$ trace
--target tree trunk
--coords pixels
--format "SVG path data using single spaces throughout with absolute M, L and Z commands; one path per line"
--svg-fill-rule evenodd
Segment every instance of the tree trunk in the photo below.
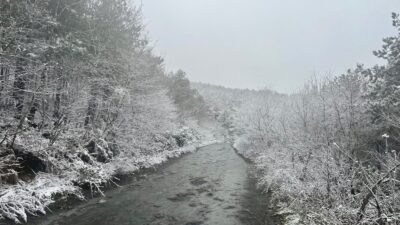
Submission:
M 24 105 L 24 97 L 26 85 L 27 80 L 26 79 L 25 69 L 26 65 L 26 61 L 23 59 L 19 57 L 16 61 L 16 67 L 15 74 L 14 87 L 13 96 L 15 100 L 16 111 L 15 118 L 19 119 L 21 116 Z
M 57 90 L 57 92 L 55 96 L 54 108 L 53 117 L 55 119 L 61 118 L 60 117 L 60 113 L 61 97 L 60 90 Z
M 55 98 L 54 105 L 53 118 L 57 121 L 61 116 L 61 106 L 62 96 L 61 94 L 63 86 L 63 82 L 62 73 L 63 73 L 61 68 L 57 68 L 55 71 L 57 74 L 58 79 L 57 84 Z
M 92 86 L 91 84 L 90 96 L 90 100 L 89 98 L 88 105 L 87 114 L 85 120 L 85 124 L 84 122 L 85 127 L 88 127 L 89 125 L 93 125 L 95 116 L 97 111 L 98 105 L 97 98 L 97 94 L 98 90 L 97 85 L 93 84 Z
M 6 81 L 6 74 L 7 70 L 6 67 L 5 67 L 1 65 L 0 68 L 0 110 L 3 110 L 5 103 L 5 93 L 3 93 L 4 89 L 5 89 Z
M 40 100 L 40 104 L 38 104 L 39 113 L 41 114 L 41 122 L 40 120 L 38 127 L 40 131 L 45 125 L 46 127 L 46 115 L 48 111 L 50 99 L 48 94 L 44 94 L 46 95 L 42 95 L 42 97 Z M 44 90 L 44 93 L 46 93 L 47 83 L 47 76 L 48 70 L 47 68 L 42 72 L 41 79 L 41 90 Z

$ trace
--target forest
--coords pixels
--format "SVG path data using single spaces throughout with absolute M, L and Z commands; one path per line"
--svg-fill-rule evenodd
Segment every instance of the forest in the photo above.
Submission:
M 359 64 L 342 75 L 332 76 L 313 76 L 301 90 L 290 95 L 277 93 L 269 90 L 243 90 L 198 83 L 194 84 L 214 112 L 218 112 L 218 119 L 224 127 L 229 129 L 235 147 L 239 153 L 252 160 L 256 165 L 260 188 L 271 193 L 273 199 L 287 219 L 289 224 L 400 224 L 399 158 L 400 118 L 399 110 L 400 84 L 400 20 L 398 14 L 392 13 L 393 27 L 399 35 L 384 38 L 382 48 L 372 53 L 385 61 L 385 65 L 367 68 Z
M 7 219 L 18 223 L 27 221 L 27 215 L 45 214 L 47 206 L 53 202 L 55 194 L 72 195 L 82 198 L 81 187 L 88 187 L 93 193 L 102 194 L 102 184 L 115 182 L 115 175 L 128 173 L 160 163 L 168 159 L 193 150 L 197 143 L 211 141 L 210 131 L 201 128 L 198 124 L 200 120 L 205 118 L 207 111 L 203 100 L 190 84 L 183 71 L 168 73 L 164 70 L 163 59 L 153 54 L 141 20 L 141 11 L 124 0 L 83 1 L 79 0 L 36 0 L 10 1 L 0 1 L 0 177 L 0 219 Z
M 118 177 L 160 164 L 206 145 L 222 141 L 231 144 L 237 153 L 250 160 L 255 167 L 258 188 L 270 196 L 272 206 L 287 224 L 400 224 L 400 15 L 392 13 L 393 27 L 398 35 L 384 38 L 382 48 L 372 53 L 386 64 L 369 67 L 360 64 L 340 75 L 316 75 L 299 90 L 291 94 L 283 94 L 267 89 L 256 90 L 229 88 L 210 84 L 191 82 L 183 70 L 167 71 L 162 57 L 155 54 L 142 19 L 141 8 L 127 0 L 1 0 L 0 5 L 0 221 L 10 221 L 14 223 L 27 223 L 30 216 L 45 215 L 52 204 L 67 198 L 86 199 L 84 191 L 90 191 L 91 197 L 105 196 L 104 186 L 118 185 Z M 190 182 L 203 185 L 202 179 Z

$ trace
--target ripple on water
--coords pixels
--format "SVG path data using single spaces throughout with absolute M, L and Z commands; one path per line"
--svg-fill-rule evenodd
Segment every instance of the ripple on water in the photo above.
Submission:
M 199 149 L 196 153 L 186 155 L 179 159 L 166 164 L 159 170 L 148 174 L 130 184 L 127 184 L 122 188 L 107 192 L 108 198 L 90 200 L 74 209 L 55 213 L 48 217 L 39 219 L 31 224 L 40 225 L 142 225 L 252 225 L 276 224 L 266 212 L 267 208 L 266 199 L 256 191 L 254 180 L 248 176 L 248 165 L 243 159 L 236 155 L 231 147 L 225 144 L 216 144 Z

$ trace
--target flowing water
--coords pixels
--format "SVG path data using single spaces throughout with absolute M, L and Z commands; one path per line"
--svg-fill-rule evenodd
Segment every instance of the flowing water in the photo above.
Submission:
M 228 144 L 215 144 L 201 148 L 196 153 L 188 154 L 161 167 L 156 172 L 148 173 L 145 178 L 133 181 L 120 188 L 107 192 L 107 197 L 100 199 L 92 199 L 68 211 L 58 212 L 34 222 L 39 225 L 202 225 L 262 225 L 266 224 L 271 225 L 277 224 L 269 211 L 267 198 L 256 190 L 254 179 L 250 177 L 248 172 L 249 166 L 242 158 L 238 156 Z

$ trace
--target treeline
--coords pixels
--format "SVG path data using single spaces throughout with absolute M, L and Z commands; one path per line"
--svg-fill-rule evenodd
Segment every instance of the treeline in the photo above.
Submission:
M 252 123 L 250 117 L 263 105 L 270 100 L 279 101 L 286 96 L 267 89 L 260 90 L 238 89 L 201 83 L 192 83 L 192 86 L 199 91 L 200 95 L 204 98 L 209 109 L 209 113 L 213 116 L 220 125 L 227 130 L 227 138 L 234 138 L 248 133 Z
M 399 180 L 400 100 L 400 22 L 398 14 L 393 14 L 393 24 L 399 34 L 393 37 L 385 38 L 382 49 L 374 52 L 376 56 L 385 60 L 385 65 L 368 68 L 360 65 L 342 75 L 334 77 L 319 77 L 310 80 L 301 91 L 287 96 L 253 92 L 253 97 L 248 93 L 248 100 L 236 105 L 232 114 L 234 118 L 243 118 L 241 123 L 234 122 L 236 129 L 246 131 L 236 136 L 235 145 L 242 154 L 253 159 L 257 167 L 261 186 L 272 193 L 273 198 L 287 218 L 299 224 L 400 224 L 400 187 Z M 203 86 L 200 92 L 208 100 L 211 89 Z M 228 91 L 220 89 L 220 93 Z M 235 96 L 230 102 L 236 101 Z
M 30 182 L 40 171 L 56 175 L 64 174 L 69 171 L 69 183 L 90 184 L 91 188 L 101 192 L 98 186 L 120 170 L 124 169 L 116 166 L 101 166 L 116 160 L 127 159 L 124 163 L 117 166 L 136 168 L 138 159 L 149 160 L 147 157 L 183 146 L 200 138 L 199 129 L 196 125 L 196 119 L 203 118 L 208 114 L 202 98 L 191 87 L 183 71 L 169 74 L 165 72 L 162 58 L 154 55 L 142 22 L 141 10 L 128 0 L 1 0 L 0 5 L 0 190 L 0 197 L 13 195 L 4 195 L 3 190 L 11 191 L 21 185 L 21 181 Z M 17 199 L 0 199 L 0 219 L 6 218 L 18 221 L 26 219 L 25 211 L 34 215 L 38 210 L 35 200 L 44 205 L 44 199 L 29 200 L 33 205 L 18 205 Z M 40 198 L 31 193 L 31 198 Z

